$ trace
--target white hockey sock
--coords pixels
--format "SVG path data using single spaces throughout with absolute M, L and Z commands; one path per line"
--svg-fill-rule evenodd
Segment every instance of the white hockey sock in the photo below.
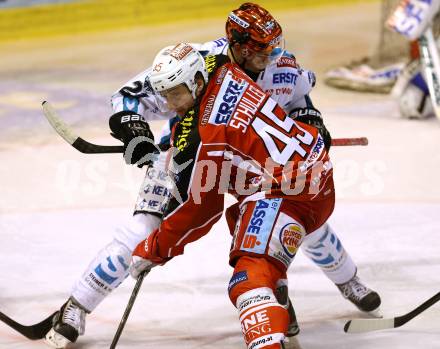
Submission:
M 327 223 L 304 238 L 301 246 L 305 255 L 313 261 L 316 265 L 320 267 L 327 277 L 336 284 L 341 284 L 350 280 L 356 273 L 357 268 L 353 261 L 346 251 L 333 229 Z
M 101 250 L 98 253 L 79 279 L 77 279 L 73 287 L 71 295 L 80 304 L 90 312 L 94 310 L 96 307 L 110 292 L 121 284 L 129 274 L 128 269 L 131 259 L 131 255 L 136 245 L 148 236 L 151 232 L 157 228 L 160 223 L 160 219 L 155 216 L 147 214 L 139 214 L 134 216 L 130 224 L 125 227 L 118 228 L 113 241 Z

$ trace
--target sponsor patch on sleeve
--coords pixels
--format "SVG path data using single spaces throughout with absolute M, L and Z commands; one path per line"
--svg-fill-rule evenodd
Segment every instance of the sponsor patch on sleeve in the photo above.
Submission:
M 228 291 L 229 293 L 232 289 L 234 287 L 238 284 L 244 281 L 247 281 L 248 279 L 247 272 L 245 271 L 241 271 L 234 274 L 231 279 L 228 286 Z
M 280 58 L 279 59 L 277 62 L 277 67 L 287 67 L 298 68 L 297 63 L 295 58 L 287 57 L 284 56 Z

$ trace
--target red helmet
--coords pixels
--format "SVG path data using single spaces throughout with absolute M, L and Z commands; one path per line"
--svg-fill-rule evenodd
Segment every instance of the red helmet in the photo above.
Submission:
M 256 52 L 271 52 L 275 47 L 279 46 L 282 40 L 282 30 L 280 25 L 266 9 L 254 3 L 243 3 L 240 7 L 229 14 L 226 24 L 226 34 L 230 45 L 237 43 L 246 45 L 252 50 Z

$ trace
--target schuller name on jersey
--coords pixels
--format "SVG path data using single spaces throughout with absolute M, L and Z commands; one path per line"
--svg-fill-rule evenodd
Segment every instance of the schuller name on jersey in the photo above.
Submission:
M 227 125 L 239 129 L 244 133 L 256 112 L 266 98 L 266 94 L 252 86 L 245 80 L 235 75 L 229 70 L 225 75 L 223 80 L 218 79 L 216 84 L 222 84 L 216 98 L 208 98 L 208 102 L 202 120 L 202 124 L 210 123 L 216 125 Z

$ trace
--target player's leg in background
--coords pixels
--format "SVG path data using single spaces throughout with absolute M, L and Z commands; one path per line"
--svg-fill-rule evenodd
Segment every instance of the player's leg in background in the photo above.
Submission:
M 115 229 L 113 240 L 100 250 L 84 271 L 80 278 L 76 280 L 69 298 L 55 318 L 53 327 L 46 336 L 46 341 L 55 348 L 63 348 L 68 344 L 76 341 L 79 335 L 84 334 L 86 314 L 91 312 L 116 288 L 126 279 L 129 274 L 128 267 L 130 263 L 132 252 L 137 245 L 141 241 L 160 225 L 162 213 L 169 196 L 169 188 L 165 169 L 166 153 L 161 153 L 157 161 L 147 169 L 146 175 L 138 197 L 135 209 L 135 213 L 126 224 Z
M 307 236 L 302 243 L 302 249 L 306 256 L 312 260 L 338 288 L 344 297 L 350 301 L 362 311 L 368 312 L 376 310 L 381 305 L 381 300 L 378 293 L 365 286 L 357 275 L 357 267 L 350 256 L 345 249 L 337 235 L 327 222 L 318 229 Z
M 288 294 L 288 284 L 287 275 L 283 275 L 276 283 L 275 295 L 278 302 L 288 311 L 289 317 L 289 323 L 287 332 L 286 337 L 293 337 L 297 335 L 300 330 L 292 302 Z

